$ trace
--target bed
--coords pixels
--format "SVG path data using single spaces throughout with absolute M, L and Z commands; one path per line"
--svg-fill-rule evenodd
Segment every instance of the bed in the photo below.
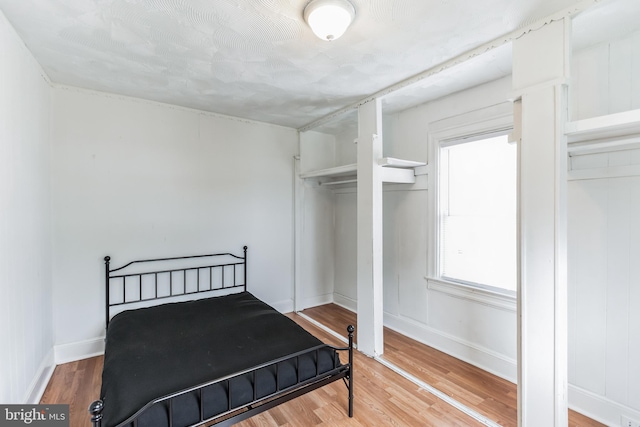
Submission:
M 133 261 L 112 269 L 110 257 L 105 257 L 105 300 L 106 322 L 105 355 L 100 398 L 89 406 L 93 427 L 177 427 L 205 425 L 228 426 L 335 381 L 344 380 L 348 395 L 348 416 L 353 417 L 353 325 L 347 328 L 348 346 L 338 348 L 323 343 L 287 317 L 252 295 L 247 289 L 247 246 L 241 255 L 225 253 Z M 340 353 L 346 354 L 347 362 L 340 360 Z

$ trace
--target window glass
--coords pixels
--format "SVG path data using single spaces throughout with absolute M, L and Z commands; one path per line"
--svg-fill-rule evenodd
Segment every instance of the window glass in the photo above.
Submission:
M 439 269 L 441 277 L 458 282 L 511 291 L 516 291 L 517 257 L 517 145 L 509 143 L 507 134 L 473 141 L 449 144 L 440 147 L 439 187 L 440 233 Z

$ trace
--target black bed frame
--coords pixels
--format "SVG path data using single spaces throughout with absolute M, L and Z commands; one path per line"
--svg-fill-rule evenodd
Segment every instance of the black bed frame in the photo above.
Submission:
M 199 397 L 200 419 L 194 426 L 204 425 L 229 426 L 335 381 L 342 379 L 348 390 L 348 416 L 353 417 L 353 339 L 354 327 L 350 324 L 347 328 L 348 346 L 339 348 L 324 344 L 307 350 L 280 358 L 225 377 L 216 379 L 151 401 L 129 418 L 115 427 L 130 425 L 137 426 L 137 418 L 146 410 L 156 403 L 167 402 L 171 413 L 174 399 L 189 393 L 197 393 Z M 243 256 L 225 253 L 130 261 L 121 267 L 110 269 L 110 256 L 105 256 L 105 310 L 106 314 L 105 325 L 109 326 L 111 307 L 200 293 L 215 293 L 216 291 L 240 289 L 247 291 L 247 246 L 243 246 Z M 234 378 L 244 375 L 253 375 L 254 380 L 257 371 L 271 366 L 275 367 L 277 385 L 278 363 L 288 360 L 298 360 L 302 356 L 315 353 L 317 361 L 320 350 L 326 348 L 348 352 L 348 364 L 342 364 L 323 374 L 258 399 L 254 396 L 253 401 L 238 408 L 232 408 L 229 400 L 226 412 L 205 419 L 202 395 L 203 389 L 214 384 L 228 384 Z M 145 264 L 165 261 L 190 260 L 198 258 L 227 259 L 225 261 L 181 268 L 167 268 L 151 271 L 123 273 L 126 268 L 135 264 Z M 89 407 L 93 427 L 102 427 L 102 413 L 104 406 L 103 400 L 96 400 Z M 110 288 L 114 279 L 122 281 L 122 301 L 110 302 Z M 158 275 L 168 275 L 169 283 L 169 294 L 159 294 Z M 143 297 L 143 279 L 151 280 L 154 285 L 153 297 Z M 182 275 L 183 282 L 182 291 L 174 292 L 173 275 Z M 187 274 L 195 275 L 196 290 L 187 290 Z M 138 287 L 137 297 L 127 298 L 127 286 Z M 214 286 L 213 275 L 217 268 L 221 272 L 222 282 Z M 225 271 L 233 271 L 231 284 L 225 284 Z M 202 270 L 208 271 L 208 284 L 201 281 Z M 243 276 L 240 283 L 236 269 L 241 269 Z M 169 425 L 172 427 L 172 419 L 169 415 Z

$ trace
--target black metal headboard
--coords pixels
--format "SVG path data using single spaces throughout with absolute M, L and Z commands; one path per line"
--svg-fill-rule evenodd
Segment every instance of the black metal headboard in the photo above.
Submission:
M 111 307 L 162 299 L 215 291 L 240 288 L 246 291 L 247 283 L 247 246 L 243 246 L 243 257 L 230 253 L 210 254 L 142 260 L 136 260 L 114 269 L 110 268 L 110 256 L 104 257 L 105 265 L 106 312 L 105 327 L 109 326 Z M 117 301 L 111 302 L 112 296 Z

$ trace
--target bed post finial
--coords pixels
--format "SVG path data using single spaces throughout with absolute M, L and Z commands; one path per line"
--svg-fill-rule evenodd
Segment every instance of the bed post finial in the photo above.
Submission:
M 353 417 L 353 362 L 353 342 L 355 327 L 352 325 L 348 325 L 347 329 L 348 335 L 349 366 L 348 389 L 349 394 L 348 399 L 348 406 L 349 404 L 348 413 L 349 417 Z
M 244 255 L 244 290 L 246 293 L 247 289 L 247 282 L 248 284 L 247 277 L 247 251 L 248 247 L 246 245 L 243 247 Z
M 103 417 L 102 413 L 104 405 L 102 400 L 97 400 L 90 404 L 88 409 L 91 416 L 91 422 L 93 423 L 93 427 L 101 427 L 101 422 Z
M 108 328 L 109 320 L 109 315 L 110 293 L 109 295 L 110 288 L 109 284 L 110 268 L 110 256 L 104 256 L 105 266 L 105 329 Z

